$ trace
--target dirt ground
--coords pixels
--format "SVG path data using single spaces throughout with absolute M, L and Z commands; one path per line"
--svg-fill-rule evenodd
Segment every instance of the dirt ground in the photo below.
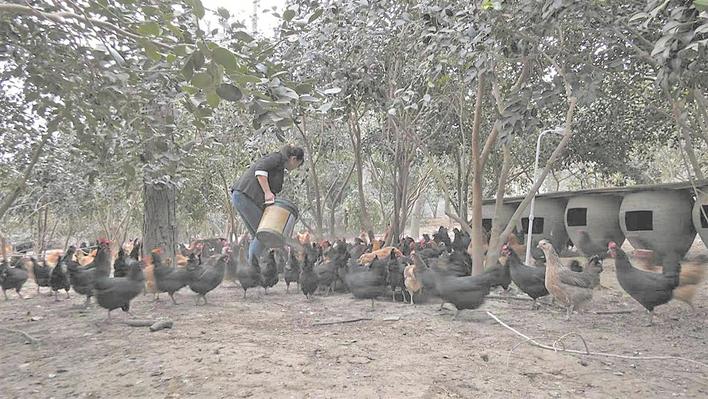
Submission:
M 131 306 L 137 318 L 171 318 L 175 328 L 154 332 L 120 323 L 130 317 L 119 310 L 113 313 L 113 324 L 102 323 L 107 313 L 94 305 L 88 310 L 79 309 L 84 300 L 72 292 L 72 298 L 56 303 L 44 294 L 37 296 L 34 284 L 28 282 L 23 291 L 28 298 L 21 301 L 12 291 L 9 302 L 0 300 L 1 327 L 21 330 L 42 341 L 30 345 L 20 334 L 1 330 L 0 397 L 7 398 L 163 398 L 221 398 L 242 397 L 265 398 L 549 398 L 708 397 L 708 367 L 680 360 L 637 360 L 556 353 L 533 347 L 486 315 L 488 310 L 519 331 L 549 345 L 570 331 L 582 335 L 591 351 L 632 356 L 677 356 L 708 363 L 706 328 L 708 309 L 708 284 L 704 283 L 695 301 L 695 311 L 679 301 L 658 308 L 654 327 L 643 327 L 646 315 L 639 304 L 618 290 L 611 259 L 606 261 L 601 284 L 611 288 L 597 291 L 589 308 L 566 323 L 563 312 L 548 305 L 532 312 L 528 300 L 490 298 L 480 310 L 463 312 L 454 322 L 452 309 L 438 310 L 438 302 L 412 306 L 381 297 L 372 312 L 369 301 L 357 301 L 347 293 L 307 300 L 300 292 L 286 294 L 284 281 L 266 294 L 254 289 L 244 301 L 241 290 L 229 281 L 208 295 L 210 305 L 195 307 L 190 290 L 179 291 L 175 307 L 165 295 L 156 303 L 151 295 L 138 297 Z M 357 318 L 371 319 L 346 324 L 318 325 L 314 323 Z M 583 349 L 581 340 L 571 336 L 564 341 L 569 349 Z M 633 310 L 630 314 L 597 315 L 594 311 Z

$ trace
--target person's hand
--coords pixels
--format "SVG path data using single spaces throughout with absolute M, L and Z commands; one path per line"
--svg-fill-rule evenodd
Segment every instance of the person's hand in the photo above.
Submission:
M 275 194 L 273 194 L 273 193 L 269 191 L 264 193 L 265 202 L 263 203 L 267 204 L 271 204 L 274 202 L 275 198 Z

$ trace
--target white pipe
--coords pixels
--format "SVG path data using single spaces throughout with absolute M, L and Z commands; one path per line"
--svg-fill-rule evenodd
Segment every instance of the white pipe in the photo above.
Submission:
M 534 192 L 530 205 L 528 224 L 526 245 L 525 264 L 530 265 L 532 264 L 531 249 L 534 214 L 536 192 Z M 540 151 L 541 138 L 547 133 L 551 132 L 562 135 L 564 133 L 562 128 L 546 129 L 540 133 L 537 140 L 534 169 L 534 185 L 538 177 L 538 167 Z

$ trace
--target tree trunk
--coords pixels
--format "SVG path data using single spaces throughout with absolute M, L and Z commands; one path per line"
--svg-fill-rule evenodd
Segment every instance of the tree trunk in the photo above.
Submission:
M 367 233 L 371 242 L 375 239 L 371 222 L 367 209 L 364 192 L 363 173 L 362 147 L 361 140 L 361 134 L 358 123 L 358 119 L 355 113 L 349 115 L 349 120 L 350 134 L 352 142 L 354 155 L 356 166 L 358 190 L 358 195 L 360 210 L 360 225 Z
M 510 145 L 506 144 L 503 147 L 503 161 L 502 168 L 498 183 L 495 205 L 495 213 L 492 221 L 492 225 L 485 264 L 486 267 L 490 267 L 496 264 L 499 257 L 499 252 L 497 248 L 499 248 L 500 234 L 502 228 L 500 219 L 507 180 L 511 166 L 511 160 L 509 146 Z
M 690 132 L 684 126 L 681 120 L 682 116 L 682 110 L 684 109 L 682 101 L 673 101 L 673 115 L 675 119 L 677 128 L 680 134 L 683 138 L 684 143 L 683 147 L 694 171 L 694 174 L 698 180 L 703 180 L 704 177 L 693 148 L 693 141 Z
M 472 230 L 472 234 L 469 251 L 467 252 L 471 252 L 473 267 L 472 275 L 480 274 L 484 269 L 484 243 L 482 223 L 482 175 L 480 153 L 480 142 L 479 133 L 481 122 L 482 104 L 483 100 L 485 80 L 483 74 L 478 77 L 476 98 L 474 114 L 474 121 L 471 138 L 473 169 L 473 188 Z
M 176 190 L 173 185 L 162 182 L 146 182 L 144 184 L 144 193 L 143 197 L 144 207 L 143 234 L 143 250 L 146 254 L 158 247 L 162 249 L 166 259 L 168 257 L 174 260 L 177 243 L 176 194 Z
M 420 195 L 415 201 L 411 218 L 410 236 L 417 240 L 420 236 L 420 223 L 422 216 L 422 212 L 423 206 L 425 202 L 423 195 Z
M 302 121 L 302 129 L 299 125 L 295 125 L 302 136 L 308 155 L 307 159 L 309 166 L 315 203 L 314 215 L 315 219 L 315 224 L 317 231 L 313 233 L 318 237 L 322 235 L 323 231 L 323 223 L 322 200 L 319 185 L 319 180 L 314 159 L 314 152 L 310 142 L 306 134 L 306 119 L 303 114 Z

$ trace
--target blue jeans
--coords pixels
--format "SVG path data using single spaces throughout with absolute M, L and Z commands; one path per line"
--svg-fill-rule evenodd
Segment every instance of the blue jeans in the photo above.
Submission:
M 259 257 L 265 248 L 265 247 L 256 237 L 256 232 L 262 216 L 263 215 L 263 211 L 255 202 L 239 191 L 234 190 L 231 197 L 233 206 L 236 209 L 252 237 L 248 251 L 248 261 L 251 262 L 254 256 Z

